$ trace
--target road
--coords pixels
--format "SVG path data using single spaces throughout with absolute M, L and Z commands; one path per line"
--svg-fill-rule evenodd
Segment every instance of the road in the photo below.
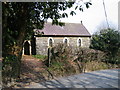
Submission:
M 117 77 L 120 75 L 120 69 L 110 69 L 108 70 L 104 70 L 96 71 L 85 73 L 80 74 L 76 75 L 68 76 L 69 77 L 64 77 L 52 80 L 47 81 L 40 83 L 33 83 L 30 85 L 24 88 L 118 88 L 118 79 L 120 82 L 120 77 Z M 118 74 L 119 72 L 119 75 Z

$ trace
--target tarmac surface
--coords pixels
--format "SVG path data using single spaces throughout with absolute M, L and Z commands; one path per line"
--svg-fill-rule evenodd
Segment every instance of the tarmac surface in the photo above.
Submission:
M 120 87 L 120 69 L 109 69 L 107 70 L 94 71 L 92 72 L 84 73 L 76 75 L 74 75 L 66 77 L 59 78 L 43 82 L 39 83 L 33 83 L 30 85 L 24 88 L 118 88 L 116 89 L 120 88 L 119 85 Z

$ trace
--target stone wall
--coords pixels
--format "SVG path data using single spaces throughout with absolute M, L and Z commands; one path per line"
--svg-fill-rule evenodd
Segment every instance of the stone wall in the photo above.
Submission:
M 69 43 L 67 44 L 74 47 L 77 47 L 77 39 L 80 38 L 81 40 L 81 47 L 89 47 L 90 43 L 90 37 L 36 37 L 36 54 L 47 55 L 47 51 L 49 44 L 48 43 L 48 39 L 51 38 L 53 39 L 53 46 L 54 46 L 59 43 L 63 43 L 63 39 L 66 38 L 68 38 Z

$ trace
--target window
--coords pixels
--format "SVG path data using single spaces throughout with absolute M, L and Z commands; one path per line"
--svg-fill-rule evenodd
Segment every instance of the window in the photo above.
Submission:
M 48 46 L 52 47 L 53 45 L 53 38 L 48 38 Z
M 52 39 L 49 39 L 49 46 L 52 47 Z
M 77 46 L 81 47 L 82 45 L 82 39 L 80 38 L 78 38 L 77 42 Z
M 68 38 L 64 38 L 63 41 L 64 44 L 67 45 L 68 45 L 69 41 Z
M 79 39 L 78 42 L 79 46 L 81 46 L 81 39 Z
M 68 41 L 66 38 L 64 41 L 64 42 L 67 46 Z

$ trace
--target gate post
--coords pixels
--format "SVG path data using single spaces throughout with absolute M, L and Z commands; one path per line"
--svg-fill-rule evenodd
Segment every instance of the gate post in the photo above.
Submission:
M 52 52 L 51 54 L 52 47 L 48 47 L 48 67 L 50 67 L 51 62 Z

